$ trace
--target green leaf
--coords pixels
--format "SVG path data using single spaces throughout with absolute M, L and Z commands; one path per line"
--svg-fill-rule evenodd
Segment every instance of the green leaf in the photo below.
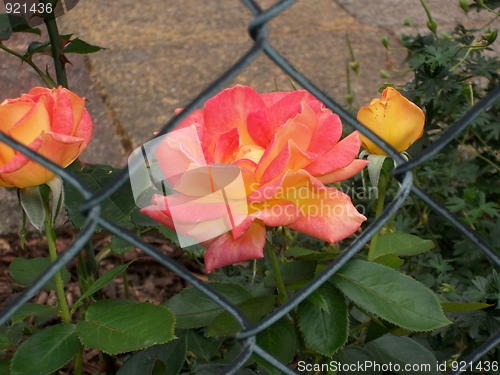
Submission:
M 29 259 L 17 258 L 9 265 L 9 271 L 13 280 L 18 283 L 24 286 L 28 286 L 32 284 L 34 280 L 50 266 L 52 262 L 47 258 L 35 258 Z M 60 272 L 64 283 L 66 284 L 69 280 L 71 276 L 65 267 L 63 267 Z M 44 287 L 44 289 L 55 290 L 55 282 L 53 278 L 52 281 L 48 282 Z
M 335 367 L 341 371 L 337 372 L 340 374 L 357 375 L 382 375 L 382 371 L 378 371 L 374 369 L 365 367 L 359 368 L 358 365 L 361 364 L 374 363 L 374 359 L 370 353 L 365 349 L 358 346 L 350 346 L 341 350 L 336 353 L 334 358 L 335 362 Z M 354 369 L 356 370 L 343 371 L 343 365 L 350 369 Z
M 0 350 L 6 349 L 7 348 L 13 345 L 13 344 L 7 335 L 0 333 Z
M 196 356 L 199 362 L 202 359 L 208 363 L 215 354 L 219 349 L 222 343 L 222 339 L 213 337 L 205 337 L 204 334 L 195 329 L 191 329 L 185 333 L 187 340 L 187 345 L 188 351 L 192 352 Z
M 105 48 L 94 45 L 92 45 L 78 38 L 74 38 L 76 39 L 71 40 L 69 44 L 66 45 L 63 51 L 65 53 L 69 53 L 88 54 L 97 52 L 101 50 L 106 49 Z
M 117 236 L 113 236 L 111 239 L 110 244 L 110 249 L 112 253 L 117 255 L 122 256 L 126 253 L 134 248 L 134 246 L 132 245 L 127 241 Z
M 328 309 L 327 311 L 306 300 L 299 305 L 297 313 L 298 323 L 300 329 L 309 347 L 321 354 L 327 356 L 331 356 L 346 343 L 348 336 L 348 312 L 344 297 L 331 283 L 327 282 L 317 290 L 328 304 Z
M 89 287 L 81 296 L 75 303 L 72 309 L 72 313 L 74 313 L 79 305 L 81 304 L 84 299 L 89 297 L 107 285 L 111 282 L 123 272 L 127 269 L 127 268 L 132 262 L 132 261 L 124 265 L 120 265 L 113 268 L 91 284 Z
M 239 304 L 237 306 L 246 316 L 252 324 L 256 323 L 261 318 L 269 313 L 273 309 L 275 301 L 275 295 L 268 295 L 266 296 L 262 296 L 254 297 Z M 241 330 L 242 328 L 235 318 L 227 312 L 225 311 L 217 316 L 209 326 L 207 334 L 208 337 L 217 336 L 225 336 L 235 334 Z
M 163 305 L 167 307 L 175 314 L 177 321 L 176 327 L 180 328 L 195 328 L 209 325 L 214 319 L 218 315 L 224 311 L 222 307 L 197 289 L 193 287 L 189 287 L 184 289 L 165 303 Z M 238 284 L 232 283 L 210 282 L 206 284 L 222 295 L 228 300 L 234 304 L 238 304 L 253 297 L 250 292 Z
M 385 254 L 375 259 L 374 262 L 394 269 L 398 268 L 404 264 L 403 260 L 397 256 L 393 254 Z
M 286 318 L 282 318 L 271 326 L 258 334 L 257 335 L 257 344 L 262 348 L 285 364 L 287 364 L 292 360 L 296 353 L 298 348 L 298 342 L 295 327 Z M 281 373 L 276 368 L 260 358 L 254 355 L 254 359 L 260 364 L 268 370 L 271 374 L 276 375 Z
M 444 315 L 437 297 L 422 284 L 407 276 L 387 267 L 371 262 L 360 260 L 352 260 L 333 276 L 333 281 L 342 292 L 352 301 L 367 311 L 379 316 L 385 320 L 406 329 L 414 331 L 427 331 L 450 324 Z
M 77 326 L 77 333 L 82 343 L 87 347 L 97 349 L 110 354 L 116 354 L 145 348 L 155 345 L 165 343 L 175 338 L 173 331 L 175 318 L 171 312 L 163 306 L 158 306 L 151 303 L 143 303 L 127 300 L 103 300 L 95 303 L 88 308 L 85 321 L 78 321 Z
M 36 34 L 41 35 L 40 29 L 36 28 L 31 28 L 23 17 L 15 15 L 9 14 L 0 14 L 0 41 L 9 39 L 13 32 L 24 32 Z
M 322 293 L 321 294 L 319 290 L 315 290 L 312 294 L 307 297 L 307 301 L 318 307 L 323 310 L 328 314 L 330 314 L 330 311 L 329 306 L 325 298 Z
M 19 194 L 21 205 L 26 214 L 33 225 L 38 231 L 42 232 L 44 227 L 44 222 L 46 214 L 42 197 L 40 190 L 40 186 L 35 186 L 33 187 L 27 187 L 19 190 Z
M 398 337 L 390 335 L 386 335 L 365 345 L 365 347 L 372 355 L 378 364 L 387 364 L 391 363 L 396 374 L 423 374 L 442 375 L 436 368 L 436 358 L 430 351 L 415 341 L 407 337 Z M 418 367 L 418 371 L 405 371 L 405 365 L 410 365 L 409 370 L 414 366 Z M 400 368 L 399 372 L 397 369 L 396 363 Z
M 119 190 L 104 200 L 101 204 L 101 215 L 105 218 L 127 229 L 132 230 L 135 226 L 130 219 L 130 215 L 136 207 L 130 184 L 126 183 Z M 80 170 L 72 165 L 71 171 L 94 192 L 101 190 L 106 184 L 112 181 L 120 170 L 104 165 L 89 165 Z M 80 207 L 84 200 L 80 193 L 71 185 L 66 182 L 64 186 L 65 192 L 65 204 L 69 218 L 76 227 L 82 228 L 85 222 L 85 218 L 80 212 Z
M 30 337 L 19 346 L 13 357 L 11 365 L 12 375 L 47 375 L 52 373 L 63 366 L 70 361 L 79 350 L 81 346 L 76 334 L 74 324 L 63 323 L 43 329 Z
M 430 240 L 426 240 L 422 239 L 417 236 L 401 232 L 380 235 L 374 253 L 375 258 L 387 254 L 394 254 L 400 256 L 406 256 L 420 254 L 434 248 L 434 243 Z
M 441 306 L 445 312 L 465 312 L 478 310 L 494 306 L 491 304 L 475 302 L 441 302 Z
M 340 254 L 331 252 L 320 252 L 300 247 L 292 247 L 285 251 L 285 257 L 291 257 L 302 260 L 316 260 L 318 261 L 335 259 Z
M 191 374 L 198 375 L 218 375 L 224 373 L 223 371 L 226 367 L 225 365 L 213 364 L 202 364 L 196 366 Z M 255 375 L 255 372 L 245 368 L 241 368 L 234 373 L 236 375 Z
M 138 352 L 129 358 L 118 371 L 115 375 L 135 375 L 139 374 L 144 375 L 154 374 L 154 370 L 160 360 L 163 363 L 167 364 L 166 375 L 177 375 L 181 369 L 184 363 L 186 354 L 186 337 L 180 337 L 179 339 L 173 340 L 166 344 L 158 345 L 152 347 Z
M 0 361 L 0 375 L 11 375 L 10 366 L 10 362 L 11 364 L 12 357 L 8 357 Z
M 7 14 L 0 14 L 0 41 L 4 40 L 8 40 L 12 34 L 12 29 L 11 24 L 9 18 Z
M 57 307 L 53 306 L 43 305 L 31 303 L 27 303 L 20 308 L 12 317 L 12 323 L 14 324 L 19 322 L 31 316 L 41 317 L 52 316 L 57 316 Z
M 283 281 L 285 285 L 296 284 L 297 282 L 308 281 L 314 278 L 317 264 L 317 262 L 313 261 L 296 260 L 291 262 L 285 263 L 280 265 L 280 269 L 282 274 Z M 274 272 L 270 272 L 268 276 L 264 281 L 266 286 L 275 286 Z

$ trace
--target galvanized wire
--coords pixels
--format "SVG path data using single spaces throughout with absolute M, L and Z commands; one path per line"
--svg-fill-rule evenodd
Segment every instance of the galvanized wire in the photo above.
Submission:
M 223 308 L 237 320 L 243 328 L 235 337 L 243 342 L 243 349 L 237 358 L 220 373 L 233 375 L 254 354 L 268 362 L 287 375 L 297 373 L 256 345 L 256 335 L 276 322 L 296 307 L 351 259 L 389 220 L 403 205 L 410 193 L 414 194 L 459 230 L 500 268 L 500 257 L 472 230 L 463 224 L 457 217 L 427 194 L 413 184 L 412 170 L 433 157 L 456 137 L 479 115 L 491 105 L 500 99 L 500 86 L 494 89 L 465 115 L 446 131 L 430 147 L 410 161 L 404 160 L 397 151 L 360 123 L 346 110 L 309 81 L 269 44 L 269 21 L 280 14 L 296 0 L 282 0 L 264 12 L 254 0 L 241 0 L 254 15 L 248 29 L 254 44 L 235 64 L 197 96 L 184 110 L 170 120 L 156 136 L 161 136 L 174 129 L 193 111 L 201 106 L 253 62 L 261 53 L 265 54 L 299 84 L 321 101 L 346 123 L 371 139 L 394 159 L 397 165 L 393 173 L 400 183 L 400 189 L 391 204 L 385 210 L 381 216 L 365 229 L 361 235 L 335 260 L 320 274 L 275 311 L 253 326 L 244 314 L 225 298 L 195 277 L 185 268 L 132 233 L 103 218 L 100 214 L 100 204 L 125 184 L 129 183 L 129 174 L 134 172 L 127 167 L 120 171 L 112 181 L 100 190 L 94 193 L 77 177 L 26 147 L 0 132 L 0 141 L 21 152 L 54 172 L 78 190 L 86 200 L 80 209 L 86 217 L 85 224 L 77 237 L 58 257 L 54 263 L 0 313 L 0 325 L 7 323 L 15 312 L 31 299 L 57 272 L 76 256 L 91 238 L 96 227 L 100 226 L 137 248 L 190 283 Z M 467 357 L 465 362 L 475 362 L 490 350 L 500 344 L 500 333 L 491 338 Z M 458 370 L 448 373 L 453 375 L 462 373 Z

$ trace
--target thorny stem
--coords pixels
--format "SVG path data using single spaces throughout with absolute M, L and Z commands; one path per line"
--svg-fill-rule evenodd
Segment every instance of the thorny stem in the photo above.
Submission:
M 383 171 L 380 175 L 378 194 L 378 196 L 375 219 L 378 219 L 381 215 L 383 211 L 385 199 L 386 190 L 387 186 L 387 176 Z M 368 260 L 373 261 L 375 254 L 375 249 L 378 241 L 379 233 L 378 231 L 372 238 L 370 244 L 368 255 Z
M 68 88 L 68 84 L 66 72 L 64 62 L 62 58 L 63 56 L 63 48 L 57 24 L 55 19 L 53 15 L 49 16 L 51 17 L 46 17 L 44 20 L 49 37 L 51 45 L 52 56 L 56 73 L 57 84 L 66 88 Z M 51 2 L 54 9 L 58 0 L 52 0 Z M 47 3 L 50 1 L 45 1 Z
M 42 79 L 47 87 L 50 88 L 54 88 L 57 86 L 55 82 L 47 75 L 42 72 L 31 60 L 31 59 L 26 58 L 22 55 L 7 47 L 1 43 L 0 44 L 0 49 L 1 49 L 17 57 L 23 61 L 24 62 L 31 66 Z
M 277 286 L 277 288 L 281 304 L 284 303 L 288 298 L 285 286 L 283 280 L 276 253 L 276 249 L 272 245 L 270 242 L 266 241 L 266 248 L 269 258 L 273 271 Z

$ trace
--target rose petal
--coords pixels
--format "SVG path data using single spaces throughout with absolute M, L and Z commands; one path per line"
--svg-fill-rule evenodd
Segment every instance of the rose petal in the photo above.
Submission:
M 341 240 L 355 233 L 366 218 L 356 210 L 348 196 L 337 190 L 332 188 L 325 188 L 325 190 L 317 191 L 310 189 L 308 197 L 297 199 L 294 203 L 299 207 L 301 214 L 299 218 L 293 223 L 288 226 L 290 228 L 331 243 Z
M 316 159 L 304 168 L 306 170 L 313 175 L 323 175 L 348 166 L 352 162 L 359 152 L 361 140 L 358 132 L 353 132 L 334 146 L 331 150 Z
M 208 273 L 215 269 L 232 264 L 254 259 L 263 258 L 263 248 L 265 244 L 266 236 L 265 224 L 258 220 L 254 220 L 244 235 L 240 236 L 238 239 L 234 239 L 230 233 L 226 233 L 217 238 L 208 248 L 205 255 L 205 265 Z

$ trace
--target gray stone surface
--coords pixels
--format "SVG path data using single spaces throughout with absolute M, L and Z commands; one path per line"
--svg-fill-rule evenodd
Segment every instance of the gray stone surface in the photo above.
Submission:
M 145 1 L 123 0 L 81 0 L 77 7 L 58 19 L 61 33 L 73 33 L 84 40 L 108 48 L 100 53 L 72 58 L 74 67 L 68 66 L 70 87 L 78 94 L 88 99 L 88 108 L 96 125 L 94 138 L 81 159 L 91 163 L 105 163 L 117 166 L 125 165 L 127 153 L 145 142 L 172 117 L 175 109 L 184 106 L 242 56 L 253 45 L 246 28 L 253 16 L 239 0 L 151 0 Z M 351 74 L 351 88 L 355 94 L 353 109 L 365 104 L 378 95 L 377 90 L 385 81 L 380 75 L 380 69 L 401 68 L 406 53 L 398 47 L 398 39 L 403 33 L 428 32 L 426 27 L 427 17 L 419 0 L 300 0 L 270 22 L 270 41 L 277 50 L 314 83 L 342 104 L 346 104 L 344 96 L 347 92 L 346 68 L 350 58 L 347 37 L 360 64 L 360 77 Z M 280 69 L 263 54 L 230 84 L 252 85 L 260 92 L 291 89 L 290 82 Z M 0 50 L 0 100 L 18 95 L 41 83 L 28 66 L 22 64 L 15 58 Z M 492 17 L 485 12 L 464 14 L 456 0 L 426 0 L 441 32 L 451 30 L 458 21 L 470 26 L 484 26 Z M 0 217 L 0 234 L 19 231 L 19 219 L 15 193 L 0 188 L 0 200 L 8 213 Z M 8 42 L 13 48 L 24 50 L 29 41 L 47 39 L 28 35 L 14 38 Z M 391 83 L 404 84 L 410 77 L 393 73 Z M 392 50 L 388 53 L 379 42 L 383 36 L 389 37 Z M 275 1 L 261 0 L 263 8 L 272 5 Z M 411 18 L 411 27 L 403 26 L 404 17 Z M 51 58 L 41 57 L 49 63 Z

